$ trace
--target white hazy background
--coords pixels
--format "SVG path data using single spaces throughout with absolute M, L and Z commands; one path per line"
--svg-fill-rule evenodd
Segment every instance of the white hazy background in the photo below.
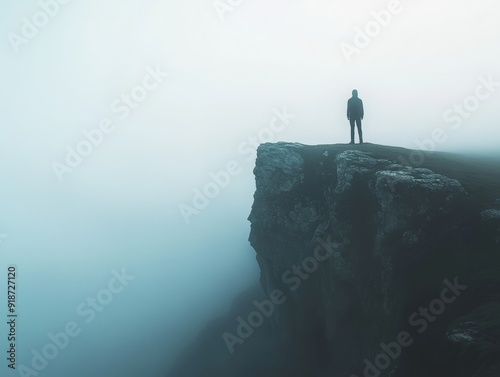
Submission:
M 495 151 L 500 140 L 497 92 L 455 130 L 443 121 L 443 112 L 473 94 L 480 76 L 500 79 L 498 0 L 461 1 L 441 0 L 400 1 L 404 10 L 349 64 L 338 45 L 342 42 L 353 43 L 356 28 L 363 28 L 372 17 L 370 12 L 387 8 L 388 1 L 266 0 L 244 0 L 221 20 L 210 0 L 170 1 L 151 0 L 71 1 L 16 55 L 9 42 L 8 32 L 20 33 L 23 17 L 30 17 L 41 8 L 35 0 L 0 4 L 0 97 L 2 113 L 0 133 L 0 233 L 7 235 L 0 245 L 0 312 L 6 312 L 6 269 L 10 263 L 19 267 L 18 286 L 18 364 L 31 365 L 31 349 L 40 350 L 48 342 L 47 333 L 62 331 L 68 320 L 80 323 L 83 332 L 39 375 L 48 377 L 119 376 L 161 376 L 183 346 L 191 340 L 208 319 L 225 312 L 234 295 L 259 279 L 255 255 L 248 242 L 248 220 L 254 190 L 253 163 L 237 152 L 238 145 L 268 125 L 275 108 L 286 108 L 297 117 L 274 139 L 309 144 L 348 143 L 350 132 L 344 109 L 353 87 L 365 102 L 364 140 L 374 143 L 416 148 L 415 140 L 429 138 L 434 128 L 445 128 L 448 138 L 438 149 L 457 152 Z M 53 161 L 64 162 L 67 146 L 75 147 L 82 138 L 81 131 L 97 127 L 101 119 L 108 116 L 116 121 L 117 129 L 60 184 L 52 170 Z M 229 160 L 238 160 L 243 171 L 187 225 L 177 209 L 180 203 L 191 204 L 194 190 L 211 181 L 209 174 L 223 169 Z M 159 65 L 172 75 L 123 122 L 109 111 L 112 102 L 141 82 L 147 66 Z M 74 313 L 78 304 L 107 286 L 112 270 L 124 267 L 137 278 L 88 326 Z M 1 375 L 11 375 L 4 360 L 0 362 Z M 2 353 L 8 341 L 0 336 Z M 4 323 L 0 334 L 8 333 Z

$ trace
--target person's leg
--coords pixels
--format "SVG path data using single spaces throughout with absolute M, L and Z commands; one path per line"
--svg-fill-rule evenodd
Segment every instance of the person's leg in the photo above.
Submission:
M 351 143 L 354 144 L 354 140 L 355 124 L 355 120 L 351 118 L 350 120 L 351 134 Z
M 362 124 L 361 119 L 357 119 L 356 121 L 357 129 L 358 129 L 359 141 L 361 143 L 363 143 L 362 128 Z

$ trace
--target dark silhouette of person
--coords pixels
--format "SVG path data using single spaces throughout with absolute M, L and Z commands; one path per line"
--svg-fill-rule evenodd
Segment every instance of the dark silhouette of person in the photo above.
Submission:
M 362 126 L 361 120 L 363 119 L 364 115 L 364 111 L 363 104 L 362 100 L 358 96 L 358 92 L 355 88 L 352 92 L 352 97 L 348 100 L 347 109 L 347 118 L 350 122 L 351 130 L 351 140 L 350 144 L 354 144 L 354 136 L 355 132 L 354 127 L 357 126 L 358 133 L 359 137 L 359 143 L 361 144 L 363 143 L 362 130 L 361 126 Z

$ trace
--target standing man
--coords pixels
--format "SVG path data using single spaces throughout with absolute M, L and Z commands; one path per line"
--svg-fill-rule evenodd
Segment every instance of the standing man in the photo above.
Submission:
M 364 116 L 364 111 L 362 99 L 358 98 L 358 92 L 355 88 L 352 92 L 352 97 L 348 100 L 347 113 L 347 118 L 350 122 L 351 130 L 351 140 L 350 144 L 354 144 L 354 129 L 355 125 L 357 126 L 359 138 L 359 143 L 362 144 L 363 142 L 362 132 L 361 125 L 361 121 Z

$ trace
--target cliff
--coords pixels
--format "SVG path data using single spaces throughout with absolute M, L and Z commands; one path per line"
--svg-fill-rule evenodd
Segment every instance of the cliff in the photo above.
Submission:
M 265 295 L 256 290 L 235 305 L 227 317 L 208 327 L 213 335 L 199 340 L 186 358 L 192 363 L 178 363 L 176 376 L 288 376 L 293 377 L 464 376 L 487 377 L 500 375 L 500 199 L 500 173 L 496 163 L 475 158 L 441 153 L 425 154 L 400 148 L 371 145 L 309 145 L 278 143 L 260 145 L 255 168 L 256 190 L 249 219 L 251 223 L 250 242 L 256 252 L 261 272 L 260 282 Z

